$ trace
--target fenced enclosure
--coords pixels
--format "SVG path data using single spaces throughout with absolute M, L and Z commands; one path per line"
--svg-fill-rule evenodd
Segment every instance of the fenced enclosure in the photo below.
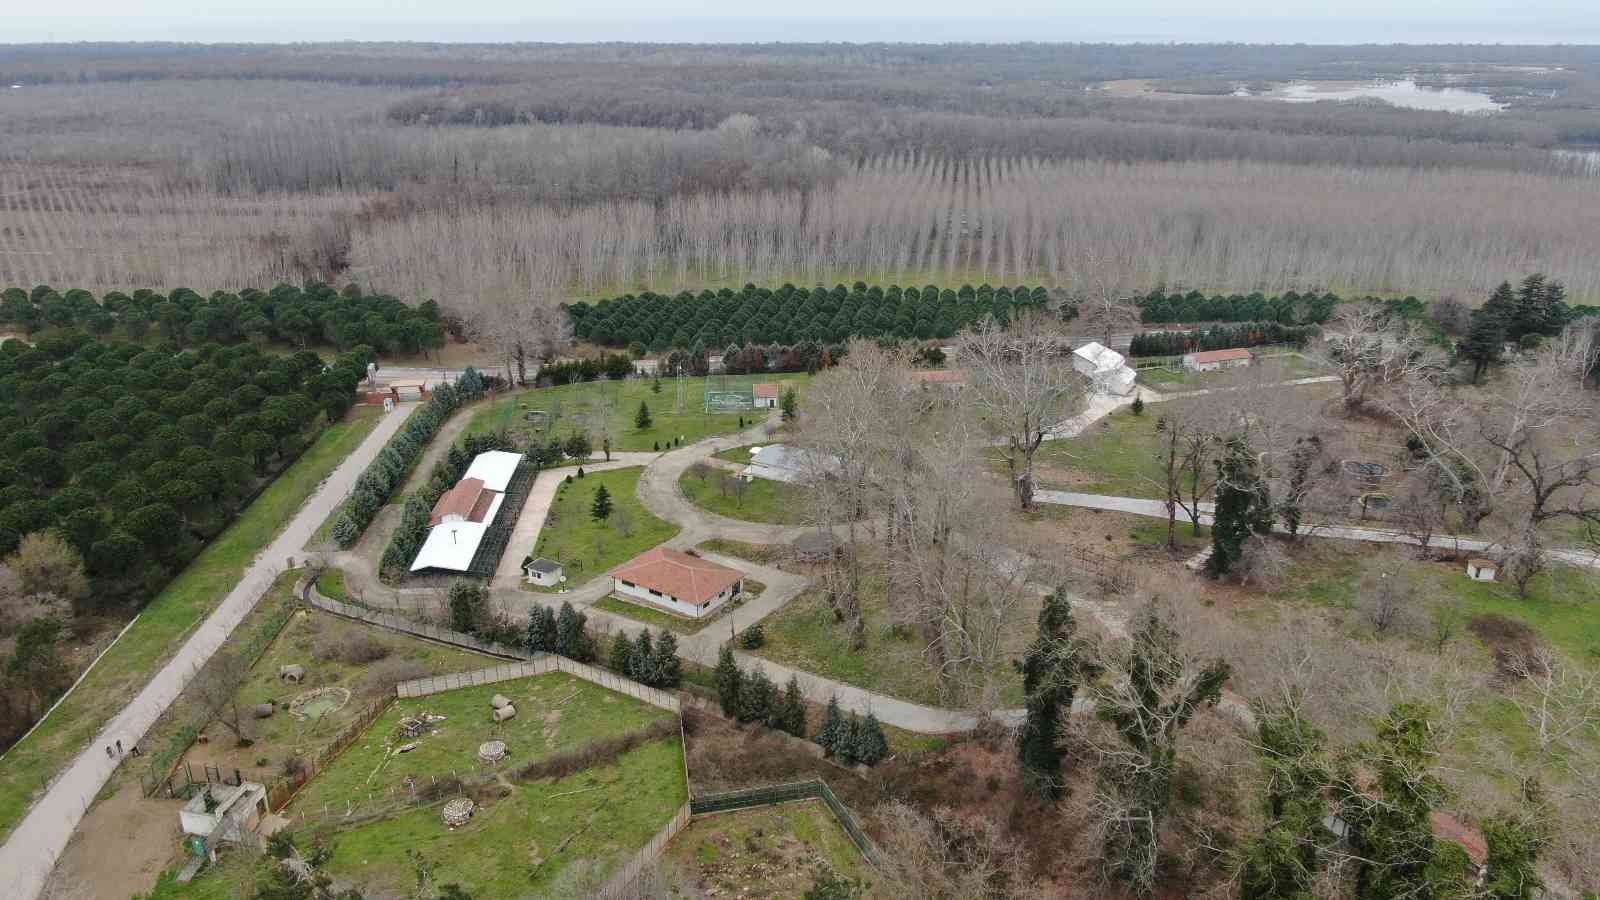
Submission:
M 747 376 L 709 375 L 705 382 L 705 401 L 704 410 L 708 413 L 726 413 L 750 411 L 754 410 L 754 378 Z
M 397 685 L 396 696 L 406 699 L 419 698 L 444 691 L 479 686 L 555 672 L 563 672 L 674 713 L 682 712 L 679 698 L 673 693 L 650 687 L 604 670 L 552 654 L 540 654 L 525 662 L 515 663 L 469 672 L 416 679 Z
M 819 798 L 826 804 L 854 844 L 871 863 L 878 864 L 879 856 L 876 847 L 824 781 L 815 779 L 807 781 L 757 787 L 692 797 L 689 805 L 693 816 Z
M 1114 592 L 1127 592 L 1135 586 L 1135 573 L 1133 567 L 1117 557 L 1084 547 L 1074 547 L 1061 557 L 1060 564 L 1065 568 L 1097 579 Z
M 287 773 L 267 785 L 267 801 L 269 810 L 280 811 L 305 784 L 313 778 L 355 740 L 396 701 L 395 694 L 384 694 L 370 704 L 311 759 L 304 760 L 298 770 Z
M 624 896 L 645 870 L 659 858 L 670 841 L 687 826 L 691 818 L 691 805 L 686 803 L 677 811 L 669 822 L 653 836 L 647 844 L 633 855 L 620 870 L 612 875 L 603 887 L 593 895 L 600 900 L 615 900 Z

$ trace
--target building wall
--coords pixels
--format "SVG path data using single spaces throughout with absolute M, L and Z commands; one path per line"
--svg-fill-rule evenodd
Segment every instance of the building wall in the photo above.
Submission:
M 771 398 L 755 397 L 754 402 L 755 408 L 770 409 L 777 407 L 778 403 L 777 398 Z
M 524 569 L 525 580 L 530 583 L 545 587 L 553 587 L 560 584 L 561 572 L 545 573 L 538 573 L 528 574 L 528 570 Z
M 724 603 L 737 593 L 742 585 L 742 581 L 728 588 L 702 606 L 698 606 L 663 593 L 656 593 L 640 585 L 628 583 L 613 577 L 613 589 L 618 596 L 627 600 L 657 607 L 687 618 L 699 618 L 712 614 Z

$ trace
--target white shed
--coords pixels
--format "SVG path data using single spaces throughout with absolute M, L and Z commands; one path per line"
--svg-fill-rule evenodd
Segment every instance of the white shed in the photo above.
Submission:
M 1470 579 L 1477 581 L 1492 581 L 1496 580 L 1497 565 L 1494 561 L 1484 558 L 1472 558 L 1467 561 L 1466 571 Z
M 1123 355 L 1097 342 L 1091 342 L 1076 349 L 1073 354 L 1074 369 L 1090 381 L 1094 391 L 1111 395 L 1126 396 L 1134 391 L 1136 376 L 1134 370 L 1126 365 Z
M 543 557 L 531 558 L 523 564 L 525 582 L 543 587 L 554 587 L 565 581 L 563 565 L 558 562 Z

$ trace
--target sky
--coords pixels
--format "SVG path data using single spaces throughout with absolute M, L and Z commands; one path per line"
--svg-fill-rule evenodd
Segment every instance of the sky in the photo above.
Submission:
M 1225 4 L 1191 0 L 1054 0 L 1007 0 L 976 5 L 967 0 L 808 0 L 803 4 L 718 0 L 426 0 L 52 0 L 0 15 L 0 42 L 139 40 L 242 42 L 362 40 L 467 41 L 657 41 L 690 42 L 769 41 L 1064 41 L 1392 43 L 1600 43 L 1600 16 L 1593 14 L 1593 0 L 1349 0 L 1288 6 L 1280 0 L 1234 0 Z

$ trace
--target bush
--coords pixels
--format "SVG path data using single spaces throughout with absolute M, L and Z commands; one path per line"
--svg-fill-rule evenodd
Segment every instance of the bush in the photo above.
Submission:
M 765 644 L 764 626 L 758 622 L 749 626 L 740 633 L 740 645 L 742 649 L 753 650 L 758 649 Z

